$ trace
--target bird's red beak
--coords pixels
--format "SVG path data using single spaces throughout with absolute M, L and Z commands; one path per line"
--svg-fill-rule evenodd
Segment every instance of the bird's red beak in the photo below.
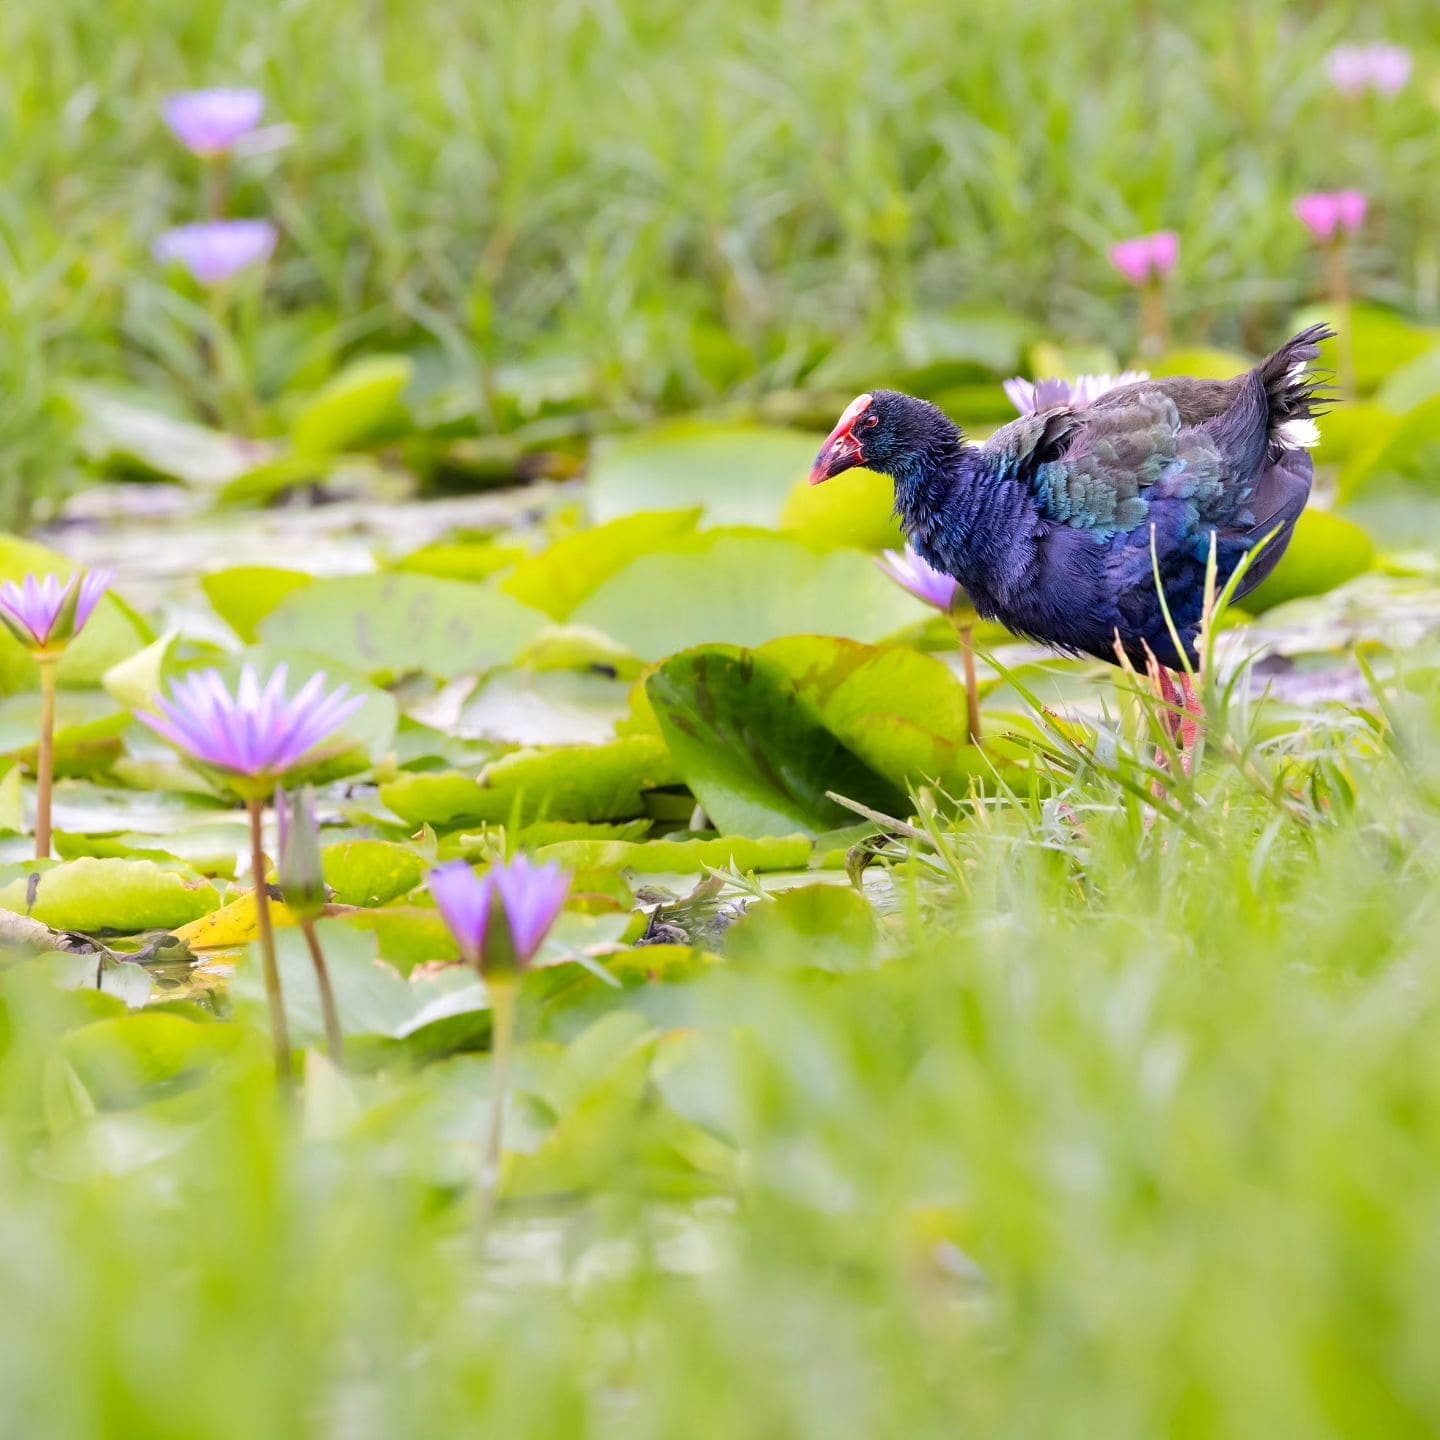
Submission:
M 862 446 L 853 429 L 873 401 L 867 393 L 852 401 L 829 436 L 816 459 L 809 477 L 809 483 L 814 486 L 845 471 L 865 463 Z

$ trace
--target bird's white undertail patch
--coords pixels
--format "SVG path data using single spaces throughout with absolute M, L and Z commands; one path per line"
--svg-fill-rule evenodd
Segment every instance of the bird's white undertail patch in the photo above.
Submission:
M 1284 422 L 1277 428 L 1276 435 L 1284 447 L 1290 449 L 1307 449 L 1317 447 L 1320 437 L 1318 423 L 1312 418 L 1296 418 Z

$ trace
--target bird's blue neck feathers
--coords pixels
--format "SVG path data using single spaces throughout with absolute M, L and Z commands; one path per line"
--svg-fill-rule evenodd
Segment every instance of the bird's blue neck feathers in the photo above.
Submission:
M 956 577 L 973 594 L 998 580 L 1003 584 L 1010 570 L 1026 568 L 1030 524 L 1022 486 L 996 470 L 992 458 L 976 447 L 965 445 L 957 430 L 909 453 L 892 466 L 897 512 L 910 543 L 931 565 Z

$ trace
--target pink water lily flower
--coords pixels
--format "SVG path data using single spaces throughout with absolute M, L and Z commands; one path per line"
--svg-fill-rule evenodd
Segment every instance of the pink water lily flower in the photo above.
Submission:
M 1372 89 L 1388 97 L 1396 94 L 1407 85 L 1413 69 L 1413 56 L 1405 47 L 1385 42 L 1377 42 L 1367 45 L 1348 44 L 1337 46 L 1326 56 L 1325 67 L 1332 84 L 1344 94 L 1355 96 Z
M 1176 268 L 1179 252 L 1179 237 L 1175 231 L 1165 230 L 1135 237 L 1116 243 L 1109 252 L 1112 265 L 1133 284 L 1140 286 L 1165 278 Z
M 1335 192 L 1316 192 L 1299 197 L 1293 204 L 1293 212 L 1321 243 L 1329 244 L 1344 234 L 1355 233 L 1363 223 L 1368 209 L 1367 197 L 1361 192 L 1353 190 Z
M 264 113 L 265 99 L 257 89 L 221 87 L 177 93 L 164 101 L 163 112 L 166 123 L 180 142 L 195 154 L 208 157 L 228 151 L 241 139 L 256 129 Z
M 276 246 L 279 233 L 270 221 L 252 220 L 221 220 L 184 225 L 162 233 L 154 247 L 155 258 L 163 263 L 178 262 L 188 269 L 197 282 L 209 286 L 223 283 L 242 271 L 268 261 Z
M 83 629 L 111 583 L 113 571 L 77 575 L 63 581 L 52 574 L 41 579 L 28 574 L 23 583 L 7 582 L 0 586 L 0 620 L 23 645 L 35 651 L 54 650 L 64 645 Z

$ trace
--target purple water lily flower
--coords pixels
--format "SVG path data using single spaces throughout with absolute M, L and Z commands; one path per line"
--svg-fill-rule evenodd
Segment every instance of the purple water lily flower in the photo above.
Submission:
M 1360 191 L 1348 190 L 1337 192 L 1316 192 L 1299 197 L 1292 206 L 1295 214 L 1321 243 L 1329 244 L 1344 234 L 1354 233 L 1363 223 L 1368 207 L 1367 197 Z
M 1115 268 L 1134 285 L 1142 286 L 1165 277 L 1173 271 L 1178 261 L 1179 238 L 1176 232 L 1168 230 L 1135 237 L 1117 243 L 1110 249 L 1110 259 Z
M 253 779 L 277 777 L 291 769 L 338 730 L 363 705 L 363 697 L 349 697 L 346 685 L 325 694 L 325 673 L 316 673 L 291 700 L 285 694 L 289 667 L 281 663 L 263 688 L 252 665 L 244 665 L 235 694 L 231 695 L 217 669 L 210 669 L 184 677 L 174 685 L 171 699 L 157 699 L 160 715 L 141 713 L 138 718 L 194 760 L 236 776 Z
M 1325 67 L 1332 84 L 1345 95 L 1356 96 L 1371 88 L 1386 96 L 1394 96 L 1407 85 L 1413 69 L 1413 56 L 1405 47 L 1385 42 L 1378 42 L 1368 45 L 1347 44 L 1335 47 L 1325 58 Z
M 168 98 L 163 105 L 164 120 L 180 142 L 197 155 L 211 156 L 223 153 L 258 126 L 264 111 L 264 96 L 256 89 L 223 87 L 178 93 Z
M 431 870 L 427 878 L 428 887 L 447 926 L 456 940 L 466 961 L 482 968 L 494 897 L 494 884 L 489 874 L 482 881 L 466 861 L 457 860 Z
M 41 580 L 31 573 L 22 584 L 7 581 L 0 589 L 0 619 L 17 639 L 29 649 L 43 651 L 61 647 L 82 630 L 111 583 L 113 572 L 106 571 L 76 575 L 65 581 L 52 575 Z
M 555 864 L 537 865 L 521 854 L 509 862 L 496 865 L 481 879 L 466 861 L 455 861 L 432 870 L 427 882 L 442 916 L 457 941 L 465 959 L 481 969 L 513 959 L 514 967 L 528 967 L 565 904 L 572 878 Z M 493 926 L 497 899 L 506 922 L 508 937 L 498 933 Z
M 570 877 L 555 864 L 536 865 L 523 855 L 518 855 L 507 864 L 495 866 L 490 873 L 507 918 L 518 961 L 523 966 L 530 962 L 564 906 L 570 887 Z
M 1103 374 L 1083 374 L 1070 381 L 1052 378 L 1031 381 L 1018 377 L 1003 381 L 1004 392 L 1022 416 L 1057 406 L 1083 407 L 1112 390 L 1149 378 L 1148 371 L 1128 370 L 1117 375 Z
M 164 232 L 156 242 L 153 253 L 160 263 L 180 262 L 202 285 L 215 285 L 225 282 L 243 270 L 268 261 L 276 246 L 278 235 L 276 227 L 267 220 L 221 220 L 184 225 Z
M 907 544 L 903 553 L 889 550 L 875 562 L 888 577 L 922 601 L 943 612 L 949 612 L 953 606 L 960 587 L 957 580 L 934 569 Z

